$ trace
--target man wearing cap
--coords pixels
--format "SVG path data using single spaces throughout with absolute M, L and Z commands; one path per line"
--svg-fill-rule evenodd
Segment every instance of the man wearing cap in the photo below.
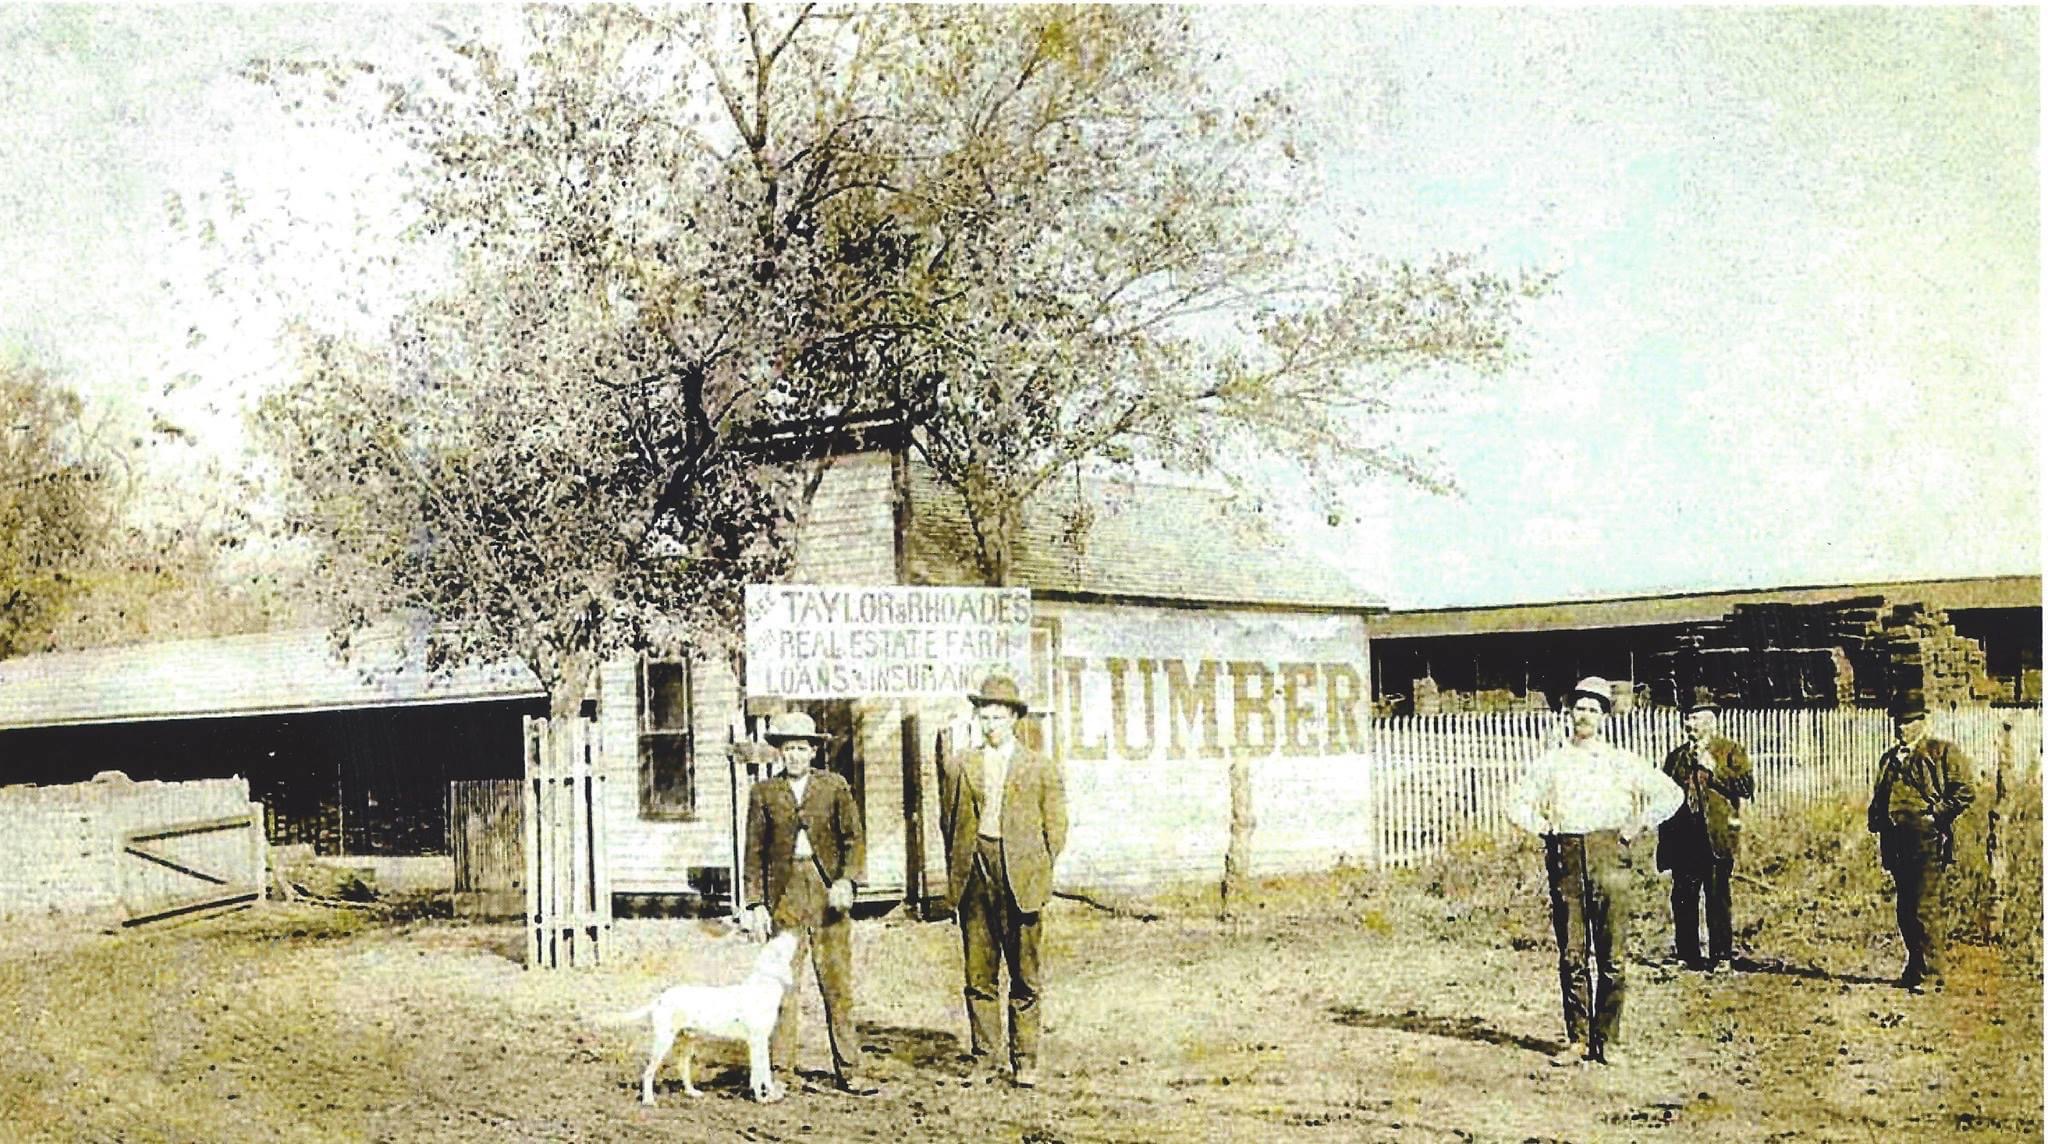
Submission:
M 1004 1036 L 997 976 L 998 958 L 1008 967 L 1008 1055 L 1013 1083 L 1025 1089 L 1036 1086 L 1042 981 L 1040 960 L 1041 912 L 1051 894 L 1053 866 L 1065 844 L 1067 817 L 1062 776 L 1055 762 L 1017 742 L 1014 724 L 1028 710 L 1013 679 L 992 674 L 971 698 L 982 741 L 979 748 L 940 759 L 940 816 L 947 861 L 947 894 L 961 926 L 972 1063 L 986 1069 Z
M 795 960 L 799 965 L 809 951 L 823 1003 L 838 1089 L 857 1095 L 873 1095 L 878 1087 L 861 1075 L 852 1010 L 851 912 L 857 883 L 864 877 L 864 846 L 860 811 L 844 778 L 812 767 L 827 735 L 819 734 L 810 715 L 792 711 L 773 716 L 764 738 L 780 752 L 783 774 L 755 783 L 749 791 L 744 878 L 748 928 L 762 936 L 792 930 L 800 936 Z M 779 1068 L 793 1069 L 797 1030 L 797 997 L 794 988 L 785 991 L 770 1047 L 771 1062 Z
M 1507 809 L 1511 822 L 1544 839 L 1551 914 L 1560 954 L 1559 973 L 1568 1044 L 1551 1058 L 1556 1066 L 1592 1061 L 1613 1064 L 1623 1002 L 1634 840 L 1669 817 L 1685 799 L 1678 786 L 1639 757 L 1608 742 L 1601 732 L 1613 704 L 1612 688 L 1603 678 L 1587 677 L 1568 693 L 1570 738 L 1535 760 Z
M 1658 869 L 1672 872 L 1671 905 L 1677 954 L 1689 968 L 1714 971 L 1732 966 L 1731 881 L 1739 834 L 1741 801 L 1754 796 L 1753 769 L 1745 747 L 1718 733 L 1718 704 L 1711 690 L 1702 686 L 1689 693 L 1684 718 L 1687 738 L 1664 758 L 1662 770 L 1685 793 L 1681 808 L 1659 828 L 1656 861 Z M 1705 890 L 1708 954 L 1702 959 L 1699 941 L 1699 904 Z
M 1955 744 L 1927 735 L 1927 708 L 1919 692 L 1907 692 L 1895 699 L 1892 710 L 1896 742 L 1880 760 L 1879 773 L 1868 813 L 1868 828 L 1878 835 L 1881 864 L 1895 880 L 1897 922 L 1908 956 L 1898 985 L 1916 994 L 1943 988 L 1946 923 L 1941 901 L 1946 869 L 1953 860 L 1953 823 L 1974 802 L 1974 792 L 1967 780 L 1972 764 Z

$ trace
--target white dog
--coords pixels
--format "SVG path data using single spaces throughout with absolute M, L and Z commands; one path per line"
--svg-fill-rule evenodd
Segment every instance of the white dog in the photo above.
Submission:
M 677 985 L 661 993 L 646 1006 L 603 1023 L 625 1024 L 647 1019 L 651 1021 L 650 1057 L 642 1078 L 642 1104 L 655 1105 L 653 1082 L 678 1037 L 683 1044 L 680 1070 L 685 1093 L 692 1098 L 704 1095 L 693 1084 L 694 1039 L 703 1036 L 743 1040 L 748 1044 L 751 1094 L 763 1103 L 781 1100 L 787 1091 L 773 1079 L 769 1055 L 769 1042 L 785 991 L 794 986 L 793 960 L 797 945 L 797 934 L 788 931 L 771 939 L 762 949 L 747 979 L 729 986 Z

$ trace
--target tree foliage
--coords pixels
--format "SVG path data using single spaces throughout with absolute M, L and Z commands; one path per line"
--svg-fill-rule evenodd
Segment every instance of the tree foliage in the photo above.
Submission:
M 921 457 L 964 501 L 986 577 L 1006 583 L 1024 507 L 1053 481 L 1089 465 L 1150 463 L 1225 475 L 1249 451 L 1291 457 L 1326 493 L 1375 472 L 1441 487 L 1448 479 L 1399 437 L 1400 406 L 1452 371 L 1495 371 L 1509 360 L 1516 304 L 1543 281 L 1492 273 L 1457 255 L 1417 263 L 1331 256 L 1296 232 L 1305 148 L 1280 97 L 1218 92 L 1203 70 L 1209 49 L 1177 10 L 1151 7 L 742 7 L 530 9 L 512 37 L 451 33 L 441 64 L 426 78 L 387 76 L 369 64 L 256 61 L 250 74 L 404 147 L 412 224 L 402 258 L 433 273 L 385 331 L 366 340 L 301 315 L 302 376 L 268 402 L 263 418 L 296 489 L 295 526 L 320 540 L 352 615 L 415 607 L 442 621 L 443 654 L 523 656 L 562 703 L 576 699 L 593 658 L 622 647 L 731 632 L 739 583 L 778 575 L 801 496 L 752 449 L 762 439 L 880 412 L 903 420 Z
M 305 369 L 263 408 L 263 423 L 292 480 L 295 525 L 323 542 L 324 573 L 352 622 L 399 608 L 435 617 L 437 658 L 516 654 L 537 673 L 559 714 L 579 701 L 595 660 L 619 648 L 717 644 L 735 628 L 740 585 L 777 577 L 787 560 L 790 473 L 758 464 L 758 442 L 778 425 L 845 413 L 851 387 L 836 381 L 860 280 L 818 217 L 837 190 L 832 147 L 812 143 L 801 162 L 781 157 L 782 111 L 765 100 L 775 68 L 807 49 L 747 12 L 702 13 L 679 22 L 618 9 L 532 9 L 517 44 L 462 37 L 428 82 L 378 79 L 370 69 L 259 63 L 255 74 L 289 88 L 311 81 L 408 148 L 415 256 L 449 261 L 437 287 L 411 300 L 385 337 L 366 344 L 307 324 L 298 331 Z
M 114 521 L 102 466 L 95 463 L 79 397 L 34 366 L 0 362 L 0 470 L 0 656 L 47 649 L 52 631 L 86 586 L 88 565 L 97 557 Z
M 906 66 L 923 98 L 910 135 L 927 140 L 911 194 L 899 199 L 902 225 L 919 240 L 920 359 L 933 382 L 921 411 L 918 450 L 963 499 L 989 579 L 1006 581 L 1024 506 L 1055 480 L 1090 464 L 1151 462 L 1187 472 L 1228 475 L 1248 456 L 1287 458 L 1327 497 L 1349 481 L 1382 475 L 1445 490 L 1452 482 L 1422 451 L 1403 444 L 1403 413 L 1451 374 L 1494 372 L 1509 362 L 1518 302 L 1547 285 L 1544 276 L 1488 272 L 1468 256 L 1448 254 L 1413 263 L 1315 247 L 1300 231 L 1310 150 L 1277 92 L 1238 97 L 1217 89 L 1202 66 L 1209 54 L 1181 11 L 1167 8 L 920 9 Z
M 119 418 L 94 408 L 45 370 L 19 360 L 0 363 L 0 572 L 0 656 L 261 629 L 288 611 L 284 590 L 270 578 L 230 574 L 225 562 L 245 539 L 244 519 L 233 505 L 198 496 L 172 503 L 159 495 L 164 487 L 138 464 L 143 447 L 154 435 L 116 433 Z

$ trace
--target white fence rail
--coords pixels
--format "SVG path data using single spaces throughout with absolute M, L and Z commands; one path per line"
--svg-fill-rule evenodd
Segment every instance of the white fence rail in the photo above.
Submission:
M 1441 854 L 1460 836 L 1509 832 L 1507 805 L 1527 766 L 1544 750 L 1566 737 L 1566 718 L 1557 712 L 1488 712 L 1375 718 L 1371 731 L 1374 855 L 1379 864 L 1405 865 Z M 1734 709 L 1721 712 L 1721 732 L 1746 746 L 1756 769 L 1757 797 L 1744 814 L 1765 817 L 1828 801 L 1865 796 L 1875 781 L 1877 761 L 1891 741 L 1891 725 L 1884 711 L 1850 708 L 1787 710 Z M 1989 782 L 2009 725 L 2013 780 L 2036 771 L 2041 759 L 2041 711 L 2037 708 L 1979 708 L 1934 713 L 1930 733 L 1956 742 L 1970 757 L 1980 779 Z M 1613 714 L 1606 725 L 1609 739 L 1657 765 L 1684 734 L 1679 713 L 1666 707 Z

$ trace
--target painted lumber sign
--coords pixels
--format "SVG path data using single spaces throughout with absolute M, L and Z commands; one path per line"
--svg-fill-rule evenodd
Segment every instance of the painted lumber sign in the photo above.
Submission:
M 746 594 L 746 688 L 748 695 L 801 699 L 847 697 L 958 697 L 974 689 L 989 672 L 1002 670 L 1023 683 L 1030 679 L 1031 596 L 1028 588 L 877 587 L 794 585 L 749 585 Z

